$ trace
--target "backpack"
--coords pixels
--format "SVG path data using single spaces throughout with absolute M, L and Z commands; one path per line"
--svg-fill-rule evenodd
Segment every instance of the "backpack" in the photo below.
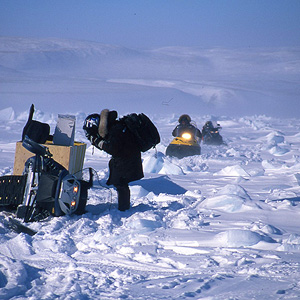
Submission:
M 140 151 L 144 152 L 150 149 L 155 147 L 160 141 L 160 136 L 156 127 L 152 122 L 145 114 L 141 113 L 139 114 L 133 113 L 123 117 L 120 121 L 123 121 L 127 128 L 132 132 L 136 139 L 138 146 L 139 144 Z

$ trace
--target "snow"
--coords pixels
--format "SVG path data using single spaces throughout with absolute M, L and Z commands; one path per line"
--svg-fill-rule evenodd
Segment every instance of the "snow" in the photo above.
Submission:
M 36 107 L 35 119 L 49 123 L 53 134 L 59 113 L 76 115 L 76 141 L 87 142 L 81 127 L 85 116 L 106 107 L 118 110 L 120 116 L 128 112 L 144 112 L 154 121 L 161 135 L 161 142 L 157 147 L 142 154 L 145 177 L 130 184 L 132 209 L 125 212 L 118 211 L 116 190 L 105 185 L 108 175 L 108 155 L 88 145 L 84 165 L 84 176 L 90 166 L 97 175 L 94 180 L 94 187 L 90 190 L 85 215 L 78 216 L 49 217 L 41 222 L 28 224 L 30 228 L 37 231 L 36 235 L 17 234 L 2 224 L 8 216 L 0 211 L 0 299 L 211 299 L 298 299 L 300 295 L 300 233 L 300 183 L 300 121 L 292 115 L 285 117 L 263 114 L 245 114 L 244 108 L 232 114 L 225 106 L 241 96 L 253 100 L 252 104 L 257 109 L 255 95 L 261 94 L 266 104 L 277 92 L 287 97 L 293 111 L 299 78 L 299 51 L 295 49 L 281 49 L 270 51 L 209 49 L 168 48 L 139 51 L 83 42 L 32 40 L 1 38 L 0 74 L 2 82 L 0 112 L 0 175 L 12 174 L 16 141 L 20 140 L 31 103 Z M 208 119 L 218 122 L 222 128 L 221 133 L 227 145 L 217 146 L 201 145 L 201 155 L 178 159 L 165 156 L 165 150 L 172 138 L 171 133 L 181 113 L 188 112 L 200 129 Z M 205 113 L 208 99 L 211 105 L 225 105 L 224 114 Z M 208 77 L 206 83 L 195 74 L 201 63 Z M 89 66 L 98 59 L 103 59 L 103 68 L 99 70 L 100 61 L 93 69 L 83 67 L 86 58 Z M 178 60 L 179 66 L 173 77 L 166 75 L 173 62 Z M 186 110 L 181 109 L 176 97 L 183 97 Z M 280 81 L 278 73 L 284 69 L 285 73 L 280 75 L 292 81 Z M 74 67 L 72 58 L 80 55 L 80 59 Z M 213 64 L 219 73 L 217 77 L 210 68 Z M 145 102 L 139 100 L 148 93 Z M 189 69 L 191 62 L 197 66 Z M 125 69 L 131 64 L 132 70 Z M 126 101 L 133 96 L 132 102 Z M 199 92 L 203 84 L 203 93 Z

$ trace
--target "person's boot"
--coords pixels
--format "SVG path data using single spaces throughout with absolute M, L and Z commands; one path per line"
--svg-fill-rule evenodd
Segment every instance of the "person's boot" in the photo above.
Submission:
M 130 190 L 128 186 L 129 185 L 123 185 L 121 186 L 116 186 L 118 197 L 118 208 L 120 211 L 124 211 L 129 209 L 130 207 Z

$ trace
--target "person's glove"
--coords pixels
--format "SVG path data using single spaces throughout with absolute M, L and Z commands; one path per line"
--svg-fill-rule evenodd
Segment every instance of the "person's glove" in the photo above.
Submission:
M 103 145 L 104 141 L 100 136 L 90 136 L 90 138 L 89 139 L 92 145 L 102 150 Z
M 97 146 L 100 141 L 101 141 L 101 137 L 97 136 L 90 136 L 89 139 L 92 145 Z

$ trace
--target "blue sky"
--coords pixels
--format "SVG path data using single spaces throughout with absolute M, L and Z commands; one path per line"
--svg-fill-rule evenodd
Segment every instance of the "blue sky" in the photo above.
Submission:
M 165 46 L 236 47 L 255 47 L 300 46 L 300 0 L 175 0 L 71 0 L 0 0 L 0 36 L 40 37 L 52 37 L 85 40 L 136 48 L 147 48 Z

